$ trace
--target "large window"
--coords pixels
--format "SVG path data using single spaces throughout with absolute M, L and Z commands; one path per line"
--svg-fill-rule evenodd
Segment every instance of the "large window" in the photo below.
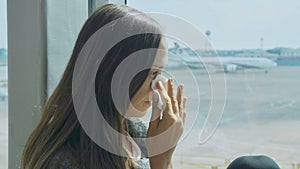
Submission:
M 300 166 L 300 137 L 299 133 L 300 125 L 300 81 L 299 77 L 300 69 L 300 48 L 299 44 L 300 24 L 296 21 L 300 15 L 299 7 L 300 3 L 296 0 L 289 0 L 263 1 L 259 0 L 245 1 L 232 0 L 228 1 L 191 0 L 187 2 L 182 0 L 148 1 L 128 0 L 128 5 L 145 12 L 160 12 L 180 17 L 198 28 L 215 50 L 211 51 L 202 51 L 203 44 L 199 43 L 198 48 L 192 48 L 180 39 L 168 37 L 169 51 L 169 65 L 165 72 L 177 76 L 179 82 L 185 83 L 185 91 L 189 97 L 188 104 L 197 115 L 193 112 L 188 112 L 187 124 L 193 128 L 188 131 L 176 150 L 174 157 L 174 168 L 224 168 L 235 157 L 247 154 L 266 154 L 272 157 L 280 164 L 282 168 L 295 169 Z M 30 0 L 26 1 L 0 1 L 0 168 L 8 168 L 8 146 L 10 154 L 9 168 L 18 168 L 20 164 L 20 158 L 26 139 L 38 121 L 40 109 L 44 102 L 44 93 L 50 95 L 60 79 L 63 71 L 70 56 L 79 31 L 89 13 L 96 7 L 109 2 L 123 3 L 123 0 L 99 0 L 77 1 L 64 0 L 48 1 Z M 217 107 L 225 103 L 225 107 L 222 118 L 215 132 L 206 142 L 200 142 L 199 135 L 210 114 L 212 95 L 211 83 L 206 68 L 200 63 L 198 56 L 207 63 L 209 67 L 214 67 L 214 58 L 218 55 L 222 67 L 217 67 L 212 74 L 216 79 L 226 83 L 226 98 L 214 98 Z M 189 90 L 194 79 L 198 82 L 198 92 Z M 8 135 L 8 88 L 10 89 L 9 98 L 9 124 L 10 134 Z M 222 88 L 223 83 L 216 83 L 217 88 Z M 192 78 L 185 73 L 192 73 L 196 77 Z M 10 84 L 9 88 L 7 77 L 8 69 Z M 7 24 L 9 28 L 7 46 Z M 185 64 L 178 64 L 180 59 Z M 7 56 L 9 52 L 9 61 L 7 64 Z M 194 40 L 198 41 L 196 34 Z M 223 76 L 227 77 L 225 82 Z
M 7 75 L 7 28 L 6 1 L 0 1 L 0 161 L 1 167 L 6 168 L 8 168 L 8 162 L 7 164 L 8 158 L 8 95 L 7 88 L 8 90 Z
M 50 95 L 56 86 L 61 77 L 63 72 L 70 57 L 77 37 L 82 26 L 86 20 L 89 14 L 98 7 L 110 2 L 113 3 L 123 3 L 123 0 L 110 0 L 112 1 L 100 0 L 78 1 L 75 2 L 67 0 L 57 0 L 53 1 L 47 1 L 47 47 L 48 69 L 48 78 L 47 82 L 48 90 L 48 95 Z
M 129 0 L 128 5 L 145 12 L 160 12 L 182 18 L 197 27 L 215 47 L 213 54 L 202 52 L 199 38 L 199 48 L 192 49 L 180 42 L 173 39 L 169 40 L 169 66 L 174 66 L 174 54 L 190 62 L 186 62 L 198 81 L 200 97 L 200 104 L 194 101 L 199 96 L 187 89 L 186 94 L 190 96 L 188 100 L 191 106 L 200 105 L 197 119 L 192 129 L 183 140 L 176 150 L 173 162 L 176 168 L 213 168 L 211 167 L 225 168 L 231 160 L 241 155 L 258 154 L 265 154 L 275 159 L 282 168 L 292 169 L 300 166 L 300 143 L 300 137 L 299 133 L 300 125 L 300 87 L 300 81 L 299 77 L 300 69 L 300 48 L 299 44 L 300 24 L 294 21 L 300 16 L 299 8 L 300 2 L 292 0 L 264 1 L 259 0 L 249 1 L 211 1 L 197 0 L 185 1 L 181 0 L 165 1 L 154 0 L 150 1 L 139 1 Z M 220 101 L 219 104 L 225 104 L 223 116 L 213 136 L 205 142 L 200 144 L 199 135 L 209 114 L 209 109 L 212 99 L 219 99 L 211 97 L 211 89 L 205 67 L 196 64 L 197 60 L 192 61 L 196 54 L 208 63 L 218 55 L 223 67 L 213 72 L 213 76 L 220 78 L 224 72 L 226 79 L 226 101 Z M 189 88 L 189 83 L 193 80 L 183 73 L 182 67 L 168 70 L 184 81 L 185 89 Z M 178 25 L 179 30 L 182 25 Z
M 88 16 L 88 1 L 77 1 L 75 2 L 67 0 L 57 0 L 53 1 L 47 1 L 47 47 L 48 69 L 48 80 L 47 84 L 48 88 L 48 95 L 50 95 L 56 86 L 61 77 L 64 70 L 71 55 L 72 50 L 81 27 Z

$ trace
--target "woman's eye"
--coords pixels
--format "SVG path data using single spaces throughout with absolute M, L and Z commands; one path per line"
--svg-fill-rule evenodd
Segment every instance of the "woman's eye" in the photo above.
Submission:
M 154 80 L 157 76 L 158 74 L 158 71 L 154 71 L 156 72 L 152 72 L 151 76 Z

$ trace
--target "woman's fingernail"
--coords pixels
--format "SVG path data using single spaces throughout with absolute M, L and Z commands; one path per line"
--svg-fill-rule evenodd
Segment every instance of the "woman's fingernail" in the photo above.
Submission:
M 172 88 L 174 87 L 173 79 L 171 78 L 170 77 L 169 81 Z
M 181 93 L 183 90 L 184 85 L 183 84 L 179 84 L 180 90 Z

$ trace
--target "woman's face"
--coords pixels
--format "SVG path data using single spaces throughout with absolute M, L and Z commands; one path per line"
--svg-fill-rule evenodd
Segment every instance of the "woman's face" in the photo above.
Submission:
M 131 100 L 131 103 L 137 111 L 136 111 L 131 107 L 129 107 L 127 114 L 128 117 L 141 117 L 145 115 L 147 111 L 147 110 L 152 104 L 152 98 L 150 97 L 153 90 L 152 91 L 151 84 L 153 79 L 158 75 L 162 73 L 162 71 L 166 66 L 168 61 L 168 57 L 167 55 L 168 50 L 166 41 L 162 38 L 153 65 L 145 81 L 141 87 L 133 97 Z

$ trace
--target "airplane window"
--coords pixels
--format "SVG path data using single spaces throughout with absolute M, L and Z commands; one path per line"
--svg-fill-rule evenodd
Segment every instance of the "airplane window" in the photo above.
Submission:
M 188 101 L 191 107 L 200 106 L 196 120 L 193 124 L 192 128 L 176 149 L 173 162 L 175 168 L 226 168 L 230 161 L 239 156 L 253 154 L 265 154 L 272 157 L 282 168 L 295 169 L 300 167 L 300 137 L 299 133 L 300 125 L 300 87 L 300 80 L 299 76 L 300 70 L 300 48 L 299 44 L 300 24 L 295 21 L 300 14 L 299 8 L 300 2 L 294 0 L 260 1 L 262 0 L 244 1 L 233 0 L 229 1 L 215 1 L 193 0 L 187 2 L 182 0 L 162 1 L 157 0 L 147 1 L 140 1 L 128 0 L 128 5 L 145 12 L 156 12 L 177 17 L 182 19 L 198 28 L 200 33 L 212 44 L 213 50 L 209 52 L 203 52 L 202 39 L 194 39 L 202 35 L 194 34 L 192 41 L 199 41 L 199 45 L 189 46 L 188 42 L 178 38 L 187 31 L 183 29 L 184 25 L 173 25 L 172 29 L 179 31 L 177 39 L 168 37 L 169 59 L 167 70 L 185 83 L 185 91 L 189 96 Z M 222 118 L 212 136 L 204 142 L 199 139 L 205 123 L 210 116 L 208 111 L 212 101 L 216 101 L 215 107 L 225 105 Z M 209 76 L 221 77 L 224 73 L 226 82 L 226 100 L 211 97 L 212 91 L 210 85 Z M 195 78 L 198 83 L 198 93 L 187 89 L 189 85 Z M 208 75 L 207 68 L 215 66 L 216 56 L 221 64 L 221 68 L 216 69 Z M 195 59 L 194 51 L 207 67 L 199 64 L 199 59 Z M 183 69 L 190 69 L 185 72 L 193 72 L 194 77 L 184 74 Z M 181 59 L 174 60 L 175 55 Z M 220 81 L 216 85 L 222 87 Z M 181 61 L 185 64 L 176 64 Z M 195 112 L 186 112 L 191 114 Z
M 1 1 L 0 4 L 0 163 L 3 168 L 8 168 L 8 93 L 7 66 L 7 16 L 6 1 Z

